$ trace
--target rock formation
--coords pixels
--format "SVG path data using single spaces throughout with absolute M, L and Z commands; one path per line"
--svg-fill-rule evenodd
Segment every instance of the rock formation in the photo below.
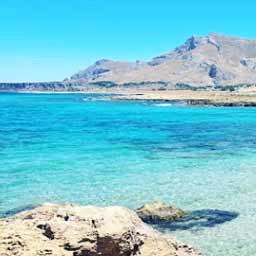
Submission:
M 194 256 L 198 255 L 192 248 L 186 245 L 178 243 L 173 239 L 165 236 L 156 231 L 142 222 L 134 212 L 125 208 L 117 207 L 112 207 L 102 208 L 90 206 L 83 206 L 46 204 L 32 210 L 21 213 L 9 218 L 4 219 L 0 219 L 0 256 L 41 256 L 45 255 L 64 256 L 130 256 L 134 255 L 149 256 Z
M 170 52 L 154 58 L 148 62 L 139 61 L 133 62 L 125 62 L 108 60 L 104 59 L 97 62 L 88 68 L 77 73 L 70 78 L 69 82 L 76 84 L 88 84 L 114 86 L 114 85 L 131 86 L 142 86 L 146 85 L 150 88 L 167 88 L 181 85 L 202 86 L 219 86 L 245 84 L 256 84 L 256 40 L 250 40 L 226 36 L 214 33 L 210 33 L 209 35 L 201 37 L 193 36 L 182 45 Z
M 156 201 L 145 205 L 138 209 L 136 211 L 138 215 L 143 221 L 151 223 L 156 223 L 162 221 L 173 221 L 178 219 L 184 216 L 185 212 L 182 210 L 173 206 L 164 204 L 165 203 L 158 201 Z

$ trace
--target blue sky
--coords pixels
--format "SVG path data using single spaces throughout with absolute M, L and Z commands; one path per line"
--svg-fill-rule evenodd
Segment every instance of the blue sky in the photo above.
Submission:
M 159 0 L 155 1 L 147 0 L 58 0 L 5 0 L 0 3 L 0 82 L 31 81 L 41 81 L 62 80 L 77 71 L 85 68 L 98 59 L 105 58 L 120 60 L 147 60 L 152 57 L 168 51 L 181 44 L 192 35 L 205 35 L 211 32 L 218 32 L 224 34 L 252 38 L 256 38 L 256 0 L 250 0 L 216 0 L 212 1 L 200 0 L 168 0 Z

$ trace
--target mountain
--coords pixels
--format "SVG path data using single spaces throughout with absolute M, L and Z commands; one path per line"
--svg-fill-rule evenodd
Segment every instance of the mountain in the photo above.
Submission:
M 77 91 L 115 87 L 152 90 L 181 89 L 212 89 L 231 90 L 243 87 L 247 87 L 256 85 L 256 40 L 252 40 L 244 39 L 222 35 L 215 33 L 211 33 L 206 36 L 193 36 L 187 40 L 184 44 L 165 54 L 158 56 L 147 62 L 143 61 L 130 62 L 124 61 L 116 61 L 105 59 L 99 60 L 84 70 L 80 71 L 69 78 L 61 82 L 35 83 L 0 83 L 0 91 Z
M 193 36 L 182 45 L 170 52 L 156 57 L 147 62 L 141 61 L 132 62 L 118 61 L 103 59 L 98 61 L 90 67 L 75 74 L 69 79 L 65 80 L 65 83 L 69 84 L 86 85 L 90 84 L 108 86 L 150 85 L 154 87 L 154 85 L 165 87 L 171 87 L 177 85 L 200 86 L 221 86 L 245 84 L 256 84 L 256 40 L 250 40 L 226 36 L 215 33 L 210 33 L 209 35 L 201 37 Z

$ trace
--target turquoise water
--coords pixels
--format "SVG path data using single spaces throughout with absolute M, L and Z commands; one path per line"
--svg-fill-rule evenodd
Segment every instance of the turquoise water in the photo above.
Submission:
M 205 225 L 200 225 L 200 220 L 196 220 L 192 226 L 186 225 L 181 228 L 162 228 L 163 232 L 174 234 L 177 238 L 198 248 L 207 256 L 241 256 L 256 255 L 256 131 L 256 108 L 225 108 L 171 107 L 167 105 L 150 103 L 86 101 L 86 95 L 56 95 L 0 94 L 0 215 L 4 216 L 46 201 L 55 202 L 69 202 L 104 206 L 115 204 L 135 208 L 152 200 L 159 199 L 191 211 L 199 211 L 210 214 L 209 209 L 215 209 L 235 215 L 226 222 L 225 215 L 218 214 L 221 224 L 217 221 L 215 215 L 210 215 Z

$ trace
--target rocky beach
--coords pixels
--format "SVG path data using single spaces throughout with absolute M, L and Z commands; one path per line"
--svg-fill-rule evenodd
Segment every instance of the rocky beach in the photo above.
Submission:
M 91 206 L 82 206 L 67 204 L 63 205 L 49 204 L 45 204 L 32 210 L 26 211 L 4 219 L 0 219 L 0 256 L 45 256 L 47 255 L 60 256 L 130 256 L 134 255 L 149 256 L 198 256 L 199 254 L 190 246 L 178 242 L 171 236 L 164 235 L 150 227 L 139 219 L 136 213 L 131 210 L 121 207 L 109 207 L 103 208 Z
M 234 92 L 226 91 L 201 91 L 181 90 L 159 91 L 119 91 L 115 91 L 111 92 L 116 95 L 106 96 L 102 98 L 103 100 L 124 101 L 134 101 L 157 102 L 161 102 L 170 103 L 174 105 L 193 106 L 204 106 L 227 107 L 256 107 L 256 92 L 255 88 L 250 90 L 242 90 Z

